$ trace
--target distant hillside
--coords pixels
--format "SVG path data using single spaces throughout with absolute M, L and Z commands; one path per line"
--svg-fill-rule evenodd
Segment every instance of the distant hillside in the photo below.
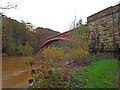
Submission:
M 34 31 L 37 33 L 37 41 L 39 41 L 39 45 L 41 45 L 45 40 L 57 35 L 61 33 L 56 31 L 55 31 L 48 28 L 37 27 Z
M 24 22 L 20 23 L 22 22 L 17 22 L 19 21 L 6 17 L 8 16 L 3 15 L 2 20 L 2 53 L 6 53 L 6 54 L 14 56 L 15 55 L 31 55 L 37 53 L 38 51 L 39 44 L 37 43 L 43 43 L 43 41 L 49 38 L 59 34 L 59 32 L 54 31 L 50 29 L 44 28 L 42 29 L 39 27 L 32 31 L 30 31 L 30 30 L 26 28 L 26 23 Z

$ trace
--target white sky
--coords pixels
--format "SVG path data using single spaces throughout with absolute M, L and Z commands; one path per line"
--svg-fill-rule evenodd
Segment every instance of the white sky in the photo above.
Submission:
M 70 25 L 73 20 L 74 20 L 76 14 L 77 19 L 83 19 L 83 23 L 87 22 L 87 17 L 104 9 L 108 7 L 116 5 L 120 0 L 9 0 L 12 1 L 19 1 L 20 6 L 16 9 L 6 10 L 4 12 L 7 16 L 13 18 L 11 19 L 15 19 L 19 21 L 23 20 L 23 21 L 32 23 L 34 26 L 39 27 L 49 28 L 56 31 L 63 32 L 68 31 L 70 29 Z M 3 4 L 3 0 L 0 0 L 2 2 Z

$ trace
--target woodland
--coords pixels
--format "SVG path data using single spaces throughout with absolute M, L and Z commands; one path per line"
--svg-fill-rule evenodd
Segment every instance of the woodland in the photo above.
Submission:
M 29 55 L 36 54 L 38 52 L 41 41 L 44 41 L 50 37 L 54 37 L 52 36 L 57 35 L 61 33 L 50 30 L 46 28 L 43 28 L 45 29 L 39 31 L 39 27 L 35 29 L 31 30 L 30 29 L 29 27 L 33 27 L 30 25 L 26 25 L 28 24 L 23 21 L 19 22 L 16 20 L 9 18 L 5 16 L 5 17 L 2 18 L 2 53 L 5 53 L 10 56 L 21 55 Z

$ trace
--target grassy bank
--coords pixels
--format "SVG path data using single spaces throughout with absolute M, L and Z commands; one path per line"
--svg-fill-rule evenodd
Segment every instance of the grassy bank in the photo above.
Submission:
M 74 81 L 77 81 L 74 84 L 79 87 L 88 88 L 117 88 L 116 76 L 118 67 L 118 61 L 116 60 L 104 59 L 102 60 L 97 61 L 95 62 L 91 62 L 93 63 L 89 66 L 84 68 L 85 67 L 81 67 L 75 68 L 76 73 L 75 71 L 74 75 Z
M 47 48 L 46 48 L 38 54 L 39 58 L 38 57 L 39 64 L 40 64 L 38 68 L 35 69 L 33 68 L 34 73 L 32 73 L 33 77 L 35 81 L 32 86 L 29 87 L 32 88 L 77 88 L 75 87 L 82 88 L 117 88 L 117 78 L 118 61 L 114 59 L 112 59 L 112 56 L 107 54 L 100 53 L 93 55 L 95 54 L 90 55 L 88 51 L 83 49 L 79 47 L 73 48 L 72 49 L 53 47 L 49 47 Z M 30 63 L 27 64 L 34 64 L 32 58 L 30 58 Z

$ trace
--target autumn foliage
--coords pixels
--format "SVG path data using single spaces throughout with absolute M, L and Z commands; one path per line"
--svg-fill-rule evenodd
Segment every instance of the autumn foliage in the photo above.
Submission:
M 22 22 L 19 22 L 13 19 L 9 18 L 5 16 L 2 19 L 2 52 L 8 54 L 9 56 L 20 55 L 29 55 L 36 54 L 38 51 L 41 44 L 47 39 L 57 34 L 59 34 L 59 32 L 53 31 L 49 29 L 45 28 L 42 29 L 44 30 L 39 30 L 40 28 L 33 29 L 33 26 L 31 26 L 32 24 L 27 23 L 22 20 Z

